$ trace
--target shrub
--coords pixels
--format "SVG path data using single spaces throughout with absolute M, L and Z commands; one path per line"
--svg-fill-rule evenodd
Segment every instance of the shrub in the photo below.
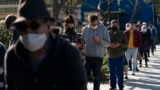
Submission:
M 108 58 L 106 54 L 103 58 L 102 66 L 101 71 L 101 78 L 105 80 L 108 79 L 109 74 L 108 63 Z
M 2 42 L 6 47 L 7 48 L 8 48 L 10 41 L 12 37 L 11 33 L 9 33 L 9 32 L 6 28 L 3 20 L 1 20 L 0 23 L 0 42 Z

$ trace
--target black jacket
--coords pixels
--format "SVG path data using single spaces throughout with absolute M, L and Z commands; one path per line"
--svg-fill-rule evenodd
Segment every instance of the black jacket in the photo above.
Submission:
M 19 41 L 12 47 L 7 51 L 5 61 L 5 72 L 6 86 L 6 90 L 87 90 L 86 87 L 86 77 L 84 67 L 82 64 L 82 60 L 80 58 L 78 51 L 68 43 L 62 39 L 61 39 L 53 34 L 53 35 L 50 36 L 51 41 L 49 46 L 50 46 L 47 53 L 47 57 L 46 57 L 44 62 L 41 64 L 36 73 L 33 70 L 29 57 L 29 51 L 25 49 L 21 43 Z

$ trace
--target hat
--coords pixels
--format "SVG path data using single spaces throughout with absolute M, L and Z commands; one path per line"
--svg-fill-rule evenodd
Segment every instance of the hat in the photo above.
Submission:
M 50 19 L 50 15 L 48 11 L 47 10 L 46 5 L 44 1 L 45 0 L 20 0 L 19 3 L 17 14 L 17 18 L 14 23 L 16 23 L 29 20 L 33 20 L 41 18 L 46 18 Z
M 8 14 L 5 18 L 4 22 L 7 29 L 9 29 L 12 24 L 16 19 L 17 18 L 16 15 L 12 14 Z

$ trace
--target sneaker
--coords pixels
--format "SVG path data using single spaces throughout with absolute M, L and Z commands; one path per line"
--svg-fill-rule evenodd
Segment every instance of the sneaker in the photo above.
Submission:
M 139 71 L 138 67 L 137 69 L 136 67 L 136 71 Z
M 132 73 L 132 75 L 135 75 L 135 73 Z
M 115 88 L 111 88 L 108 90 L 118 90 Z
M 126 76 L 123 78 L 128 79 L 128 76 Z
M 119 90 L 125 90 L 123 88 L 119 88 Z

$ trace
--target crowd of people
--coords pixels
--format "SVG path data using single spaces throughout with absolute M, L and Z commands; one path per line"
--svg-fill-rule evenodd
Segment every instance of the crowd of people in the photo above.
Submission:
M 13 35 L 9 48 L 6 50 L 4 45 L 0 43 L 0 66 L 1 64 L 0 73 L 0 82 L 2 82 L 0 85 L 0 90 L 87 90 L 87 84 L 92 71 L 93 75 L 93 90 L 100 90 L 101 74 L 100 70 L 102 66 L 103 58 L 107 53 L 108 59 L 110 79 L 110 90 L 116 90 L 117 86 L 116 83 L 118 83 L 119 90 L 124 90 L 124 79 L 128 79 L 128 70 L 132 71 L 132 75 L 136 75 L 136 73 L 142 65 L 143 58 L 145 62 L 145 67 L 149 67 L 148 63 L 150 54 L 150 52 L 153 56 L 156 49 L 156 44 L 155 44 L 157 32 L 156 27 L 152 23 L 140 22 L 135 23 L 134 21 L 127 22 L 125 26 L 125 30 L 120 30 L 118 20 L 111 20 L 109 28 L 99 21 L 99 16 L 96 14 L 88 14 L 88 24 L 81 29 L 82 33 L 76 33 L 76 21 L 73 15 L 69 15 L 64 18 L 63 29 L 58 28 L 53 25 L 54 21 L 50 16 L 43 0 L 20 0 L 17 15 L 10 14 L 6 16 L 5 20 L 5 24 L 7 28 Z

